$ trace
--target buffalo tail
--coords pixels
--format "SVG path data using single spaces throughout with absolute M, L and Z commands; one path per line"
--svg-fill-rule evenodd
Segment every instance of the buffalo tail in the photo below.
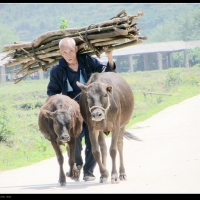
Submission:
M 124 137 L 129 140 L 133 140 L 142 141 L 141 139 L 129 132 L 125 130 L 124 133 Z

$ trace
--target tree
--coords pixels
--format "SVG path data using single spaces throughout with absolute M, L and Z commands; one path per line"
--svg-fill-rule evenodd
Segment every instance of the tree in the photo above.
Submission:
M 189 57 L 189 62 L 190 66 L 193 66 L 200 63 L 200 47 L 197 47 L 188 51 Z
M 60 21 L 59 28 L 60 29 L 66 29 L 68 25 L 68 21 L 63 17 L 60 17 L 61 23 Z
M 3 46 L 8 44 L 12 44 L 16 41 L 19 41 L 19 36 L 15 34 L 14 33 L 10 27 L 6 25 L 2 24 L 0 24 L 0 30 L 4 30 L 2 31 L 0 31 L 0 50 L 1 48 L 0 52 L 2 52 L 3 48 Z

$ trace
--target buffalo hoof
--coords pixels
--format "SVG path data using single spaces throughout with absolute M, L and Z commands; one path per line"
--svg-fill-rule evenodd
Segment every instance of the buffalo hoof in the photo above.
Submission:
M 104 183 L 107 182 L 107 178 L 109 177 L 109 173 L 106 169 L 102 174 L 101 172 L 100 183 Z
M 59 176 L 58 184 L 61 186 L 65 186 L 66 184 L 66 180 L 65 176 L 61 176 L 60 178 Z
M 75 172 L 74 171 L 72 176 L 70 176 L 68 171 L 66 174 L 66 175 L 69 179 L 70 178 L 76 182 L 80 182 L 79 181 L 80 172 L 78 171 Z
M 127 177 L 125 173 L 122 174 L 121 173 L 119 177 L 120 181 L 124 181 L 125 180 L 126 182 L 127 178 Z
M 76 182 L 79 182 L 79 180 L 80 182 L 79 177 L 72 177 L 70 178 Z
M 102 176 L 100 178 L 100 183 L 104 183 L 107 182 L 107 178 Z
M 118 184 L 120 181 L 120 179 L 119 179 L 117 174 L 112 174 L 111 179 L 111 183 L 114 184 Z
M 59 186 L 66 186 L 66 182 L 59 182 Z

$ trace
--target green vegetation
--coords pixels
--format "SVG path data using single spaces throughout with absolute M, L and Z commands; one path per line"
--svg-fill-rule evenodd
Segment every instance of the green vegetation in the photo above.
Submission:
M 38 128 L 37 120 L 38 120 L 39 109 L 46 100 L 46 87 L 48 82 L 48 78 L 43 80 L 25 80 L 17 84 L 10 82 L 0 84 L 0 98 L 3 100 L 0 104 L 0 170 L 5 170 L 17 168 L 35 163 L 54 156 L 55 154 L 50 142 L 43 137 Z M 127 129 L 135 124 L 148 118 L 169 106 L 173 105 L 193 96 L 200 94 L 200 66 L 195 66 L 190 68 L 173 68 L 166 70 L 158 71 L 160 70 L 128 73 L 120 73 L 121 76 L 125 78 L 130 85 L 134 93 L 135 101 L 135 107 L 132 118 L 126 128 Z
M 58 26 L 59 29 L 66 29 L 68 25 L 68 21 L 63 17 L 60 17 L 61 22 L 60 23 Z
M 115 16 L 124 9 L 129 15 L 133 15 L 140 11 L 141 11 L 145 14 L 138 20 L 141 36 L 147 36 L 149 40 L 143 41 L 146 43 L 170 41 L 182 40 L 186 41 L 191 40 L 200 40 L 200 20 L 199 22 L 200 14 L 200 3 L 110 3 L 56 3 L 0 3 L 0 10 L 1 14 L 0 23 L 1 30 L 0 33 L 0 50 L 5 45 L 12 44 L 16 41 L 25 41 L 30 42 L 46 32 L 58 29 L 58 24 L 61 29 L 66 28 L 75 28 L 86 27 L 90 25 L 106 21 Z M 60 25 L 60 19 L 64 21 Z

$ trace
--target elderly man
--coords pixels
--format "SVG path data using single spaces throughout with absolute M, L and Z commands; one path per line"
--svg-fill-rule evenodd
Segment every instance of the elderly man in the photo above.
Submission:
M 59 60 L 59 64 L 53 67 L 50 72 L 50 80 L 47 87 L 47 95 L 49 96 L 62 93 L 64 95 L 66 95 L 75 100 L 79 103 L 79 93 L 81 92 L 80 88 L 76 84 L 76 80 L 82 83 L 86 83 L 90 77 L 92 73 L 97 72 L 101 73 L 103 71 L 107 72 L 110 71 L 115 71 L 116 67 L 115 63 L 113 62 L 112 51 L 105 52 L 108 58 L 108 62 L 106 66 L 99 61 L 95 58 L 90 56 L 87 54 L 78 54 L 78 45 L 77 47 L 74 38 L 63 38 L 59 43 L 59 47 L 62 58 Z M 96 165 L 96 161 L 93 156 L 89 136 L 88 128 L 85 122 L 83 122 L 83 129 L 76 141 L 75 159 L 77 168 L 80 170 L 83 168 L 83 180 L 88 181 L 94 181 L 96 177 L 92 174 Z M 83 160 L 81 155 L 82 147 L 82 139 L 85 135 L 85 146 L 86 144 L 85 153 L 85 163 L 83 166 Z

